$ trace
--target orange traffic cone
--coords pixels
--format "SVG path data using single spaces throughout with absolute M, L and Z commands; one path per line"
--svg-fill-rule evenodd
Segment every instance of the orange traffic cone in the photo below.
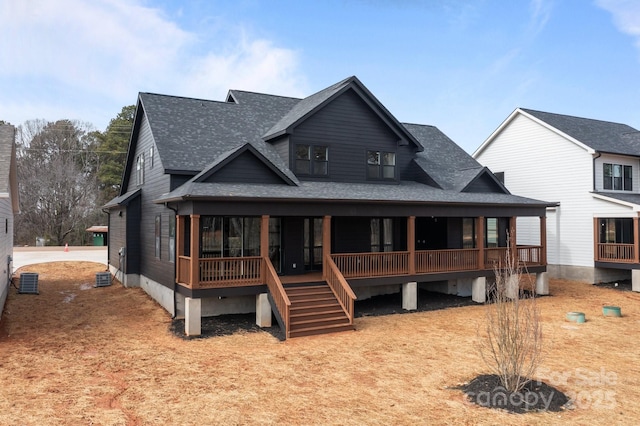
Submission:
M 68 243 L 65 243 L 64 253 L 65 252 L 69 252 Z

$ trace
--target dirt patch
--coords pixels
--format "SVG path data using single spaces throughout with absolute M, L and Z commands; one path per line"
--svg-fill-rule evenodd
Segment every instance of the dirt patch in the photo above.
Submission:
M 25 270 L 39 273 L 40 295 L 19 294 L 11 288 L 0 328 L 0 424 L 129 425 L 162 424 L 200 425 L 205 424 L 317 424 L 328 425 L 449 424 L 572 425 L 595 424 L 635 424 L 640 416 L 640 374 L 636 339 L 628 337 L 640 334 L 640 294 L 567 281 L 550 280 L 551 296 L 538 299 L 546 345 L 537 379 L 563 392 L 570 398 L 570 410 L 530 412 L 515 416 L 504 410 L 492 410 L 472 403 L 459 387 L 488 372 L 476 350 L 477 331 L 484 317 L 484 306 L 475 305 L 397 315 L 364 315 L 355 319 L 355 331 L 281 341 L 265 330 L 244 330 L 205 339 L 183 340 L 171 332 L 172 318 L 139 288 L 127 289 L 117 284 L 101 288 L 93 287 L 96 272 L 104 271 L 104 264 L 73 262 L 32 265 Z M 569 323 L 564 316 L 571 311 L 585 312 L 587 320 L 584 324 Z M 603 305 L 621 306 L 623 318 L 603 317 Z

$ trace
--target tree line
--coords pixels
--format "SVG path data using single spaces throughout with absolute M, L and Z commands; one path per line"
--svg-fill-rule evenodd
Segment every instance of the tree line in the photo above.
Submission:
M 20 203 L 20 212 L 15 218 L 14 245 L 35 245 L 37 237 L 44 239 L 46 245 L 86 245 L 91 243 L 92 235 L 85 230 L 92 225 L 107 225 L 107 216 L 101 208 L 119 193 L 136 106 L 125 106 L 120 113 L 112 119 L 104 132 L 93 130 L 93 125 L 75 120 L 60 120 L 53 122 L 42 120 L 30 120 L 16 128 L 16 154 Z

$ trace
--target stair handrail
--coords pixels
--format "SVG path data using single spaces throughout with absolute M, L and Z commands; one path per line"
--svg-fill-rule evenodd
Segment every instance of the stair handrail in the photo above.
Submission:
M 263 264 L 265 265 L 265 281 L 273 300 L 285 326 L 285 335 L 288 339 L 290 336 L 290 312 L 291 302 L 286 292 L 278 275 L 269 258 L 264 258 Z
M 357 297 L 351 288 L 341 272 L 331 257 L 328 255 L 324 257 L 325 266 L 323 279 L 326 281 L 336 297 L 346 315 L 349 319 L 349 324 L 353 326 L 354 320 L 354 302 L 357 298 Z

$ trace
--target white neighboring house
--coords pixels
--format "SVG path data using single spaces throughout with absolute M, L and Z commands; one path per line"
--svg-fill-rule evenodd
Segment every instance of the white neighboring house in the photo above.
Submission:
M 523 196 L 559 203 L 556 208 L 547 208 L 547 224 L 548 270 L 550 277 L 572 279 L 591 283 L 606 282 L 633 277 L 633 289 L 640 292 L 640 254 L 638 224 L 640 205 L 640 132 L 628 125 L 518 108 L 495 130 L 473 154 L 474 158 L 499 176 L 503 173 L 504 184 L 509 190 Z M 535 223 L 530 226 L 518 219 L 517 244 L 534 244 L 539 227 Z
M 4 125 L 0 124 L 0 313 L 2 312 L 7 296 L 12 274 L 13 241 L 14 227 L 14 214 L 17 214 L 19 210 L 19 203 L 17 173 L 15 138 L 15 128 L 10 125 Z

